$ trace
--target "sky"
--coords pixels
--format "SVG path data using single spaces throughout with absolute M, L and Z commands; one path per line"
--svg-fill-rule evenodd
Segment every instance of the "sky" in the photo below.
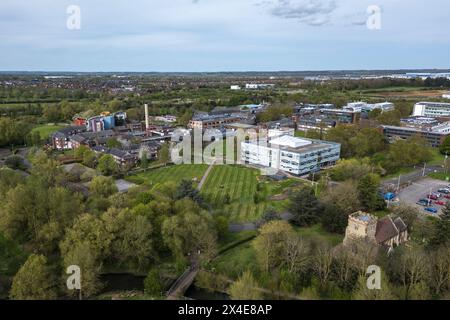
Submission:
M 279 71 L 450 68 L 450 1 L 444 0 L 194 0 L 0 0 L 0 71 L 126 71 L 145 72 Z M 69 9 L 76 5 L 80 14 Z M 377 10 L 367 10 L 375 5 Z

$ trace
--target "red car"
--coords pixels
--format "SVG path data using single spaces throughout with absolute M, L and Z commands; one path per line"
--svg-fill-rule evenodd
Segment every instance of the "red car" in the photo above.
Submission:
M 436 201 L 435 204 L 438 205 L 443 206 L 447 204 L 443 201 Z
M 438 197 L 435 195 L 428 195 L 427 198 L 433 200 L 438 200 Z
M 445 195 L 444 198 L 449 199 L 450 199 L 450 195 Z

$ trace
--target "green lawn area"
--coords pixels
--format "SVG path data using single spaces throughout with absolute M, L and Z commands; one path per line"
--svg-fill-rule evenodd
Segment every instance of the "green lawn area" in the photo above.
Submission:
M 195 179 L 199 182 L 203 176 L 206 171 L 208 166 L 203 164 L 199 165 L 178 165 L 170 166 L 148 171 L 144 173 L 139 173 L 139 174 L 127 177 L 126 180 L 138 184 L 143 184 L 155 188 L 166 182 L 171 182 L 180 183 L 184 179 L 191 180 Z
M 323 241 L 327 242 L 332 245 L 335 246 L 343 242 L 344 237 L 343 235 L 335 234 L 330 233 L 324 230 L 320 224 L 318 224 L 313 226 L 305 228 L 295 228 L 296 231 L 298 235 L 305 239 L 309 240 L 313 240 Z
M 53 133 L 62 128 L 63 128 L 63 126 L 55 125 L 43 125 L 33 128 L 32 133 L 37 132 L 39 132 L 42 139 L 46 139 Z
M 442 173 L 430 173 L 428 176 L 431 178 L 439 180 L 448 181 L 450 180 L 449 177 L 450 179 L 450 174 L 446 173 L 448 174 Z
M 431 149 L 433 156 L 432 160 L 426 165 L 433 166 L 444 165 L 445 156 L 441 154 L 438 148 L 433 148 Z
M 281 194 L 285 191 L 283 190 L 299 183 L 295 180 L 289 179 L 281 182 L 271 181 L 263 181 L 258 170 L 240 166 L 222 165 L 218 165 L 213 167 L 202 189 L 202 196 L 217 209 L 221 209 L 229 215 L 231 222 L 248 222 L 255 221 L 261 218 L 264 212 L 269 205 L 279 211 L 283 211 L 286 200 L 276 201 L 270 201 L 270 196 Z M 227 194 L 230 198 L 230 203 L 226 205 L 226 200 Z M 258 199 L 255 204 L 255 193 Z
M 261 203 L 255 204 L 254 200 L 254 196 L 257 190 L 259 170 L 236 166 L 220 165 L 213 167 L 202 189 L 202 194 L 206 200 L 216 208 L 223 208 L 229 215 L 232 222 L 254 221 L 261 217 L 264 211 L 266 205 L 263 200 Z M 225 200 L 228 194 L 230 198 L 230 204 L 225 204 Z

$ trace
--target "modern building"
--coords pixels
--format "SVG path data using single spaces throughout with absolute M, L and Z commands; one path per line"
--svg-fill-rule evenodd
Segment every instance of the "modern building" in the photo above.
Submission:
M 391 250 L 398 246 L 407 242 L 409 238 L 407 225 L 404 222 L 400 217 L 396 218 L 395 219 L 389 216 L 379 219 L 375 216 L 360 211 L 350 215 L 348 219 L 348 224 L 346 231 L 344 242 L 344 245 L 348 245 L 352 243 L 352 241 L 361 240 L 381 246 L 385 247 L 386 249 Z
M 420 102 L 416 104 L 415 103 L 413 114 L 413 116 L 428 117 L 450 117 L 450 103 L 432 102 Z
M 323 109 L 319 110 L 319 114 L 323 117 L 336 122 L 336 123 L 349 124 L 356 124 L 359 120 L 361 116 L 361 111 L 358 111 L 358 108 L 354 107 L 356 108 L 352 110 L 348 109 L 347 110 L 341 109 Z
M 230 89 L 233 90 L 241 90 L 241 87 L 238 85 L 231 85 Z
M 332 142 L 299 138 L 286 135 L 268 140 L 264 145 L 259 141 L 253 140 L 242 142 L 241 147 L 241 159 L 247 163 L 251 164 L 283 171 L 302 176 L 312 172 L 316 172 L 323 168 L 333 165 L 340 159 L 340 153 L 341 145 L 337 143 Z
M 442 95 L 443 98 L 446 99 L 450 99 L 450 92 L 447 93 Z
M 425 139 L 430 146 L 435 147 L 439 147 L 444 141 L 446 137 L 450 135 L 450 123 L 446 122 L 432 126 L 412 127 L 414 126 L 381 126 L 384 135 L 389 142 L 394 142 L 400 139 L 406 140 L 414 136 L 419 136 Z

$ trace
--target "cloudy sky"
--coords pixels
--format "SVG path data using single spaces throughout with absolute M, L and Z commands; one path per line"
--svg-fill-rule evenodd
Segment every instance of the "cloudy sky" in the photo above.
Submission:
M 244 71 L 370 69 L 428 68 L 450 68 L 450 1 L 444 0 L 212 0 L 0 0 L 0 70 L 89 71 Z M 367 10 L 372 4 L 381 8 L 381 30 L 370 30 L 366 23 L 370 16 Z M 81 29 L 71 31 L 67 26 L 67 20 L 74 21 L 67 12 L 69 5 L 78 5 L 81 11 Z

